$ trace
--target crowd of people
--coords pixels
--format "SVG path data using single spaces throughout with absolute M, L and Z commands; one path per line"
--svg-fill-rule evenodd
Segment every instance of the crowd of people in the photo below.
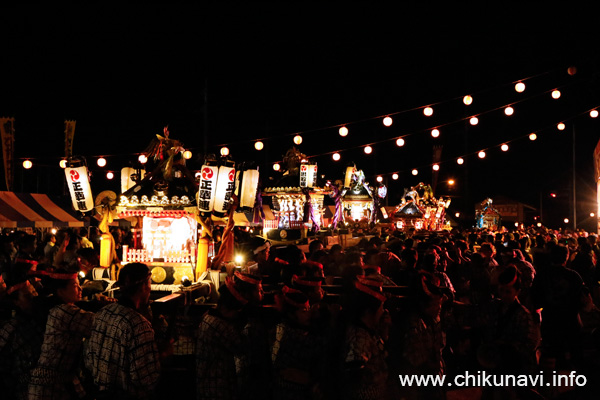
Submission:
M 600 382 L 600 284 L 600 249 L 597 235 L 580 232 L 560 232 L 533 228 L 527 231 L 495 232 L 481 230 L 432 233 L 406 232 L 366 237 L 356 247 L 326 246 L 326 240 L 311 240 L 307 252 L 294 245 L 276 247 L 260 237 L 250 237 L 244 247 L 251 259 L 240 268 L 230 269 L 218 290 L 218 302 L 199 316 L 194 336 L 192 383 L 185 388 L 198 399 L 443 399 L 449 397 L 454 387 L 402 385 L 398 376 L 445 376 L 449 380 L 460 374 L 484 371 L 492 375 L 532 375 L 576 372 L 587 379 L 585 387 L 543 384 L 481 386 L 480 398 L 535 399 L 586 398 Z M 151 270 L 143 263 L 131 263 L 121 267 L 113 287 L 118 289 L 116 299 L 105 295 L 105 287 L 90 275 L 98 256 L 97 243 L 87 230 L 64 229 L 38 244 L 35 235 L 21 234 L 3 235 L 0 264 L 0 394 L 7 399 L 135 398 L 139 400 L 169 396 L 169 382 L 164 382 L 165 367 L 173 365 L 172 340 L 166 317 L 156 312 L 151 301 Z M 113 234 L 119 243 L 124 232 Z

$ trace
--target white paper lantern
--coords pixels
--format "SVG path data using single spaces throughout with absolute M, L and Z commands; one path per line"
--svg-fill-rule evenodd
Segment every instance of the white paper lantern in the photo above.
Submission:
M 79 167 L 73 168 L 69 167 L 65 168 L 65 175 L 69 189 L 74 209 L 83 212 L 91 211 L 94 207 L 94 202 L 89 181 L 87 168 L 84 165 Z

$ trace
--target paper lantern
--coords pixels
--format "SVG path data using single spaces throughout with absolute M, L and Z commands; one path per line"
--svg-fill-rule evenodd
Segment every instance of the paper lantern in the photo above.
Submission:
M 255 203 L 257 190 L 259 179 L 259 173 L 258 169 L 247 169 L 243 171 L 238 171 L 238 177 L 242 176 L 241 179 L 239 177 L 236 183 L 236 193 L 239 199 L 239 207 L 253 208 Z
M 332 155 L 332 159 L 335 161 L 339 161 L 341 159 L 341 155 L 337 152 Z
M 302 164 L 300 168 L 300 179 L 299 183 L 300 187 L 317 187 L 317 164 Z
M 22 162 L 24 163 L 22 164 L 24 169 L 31 169 L 33 164 L 32 163 L 30 160 L 26 160 Z
M 264 145 L 262 141 L 256 141 L 254 145 L 255 149 L 259 151 L 263 149 L 264 147 Z
M 101 267 L 110 267 L 112 262 L 113 250 L 113 239 L 111 233 L 102 233 L 100 240 L 100 250 L 99 263 Z
M 518 93 L 522 93 L 525 89 L 525 84 L 523 82 L 519 82 L 515 85 L 515 89 Z
M 339 135 L 343 137 L 347 136 L 349 132 L 348 128 L 345 126 L 343 126 L 339 128 Z
M 400 147 L 404 146 L 405 142 L 406 141 L 402 138 L 398 138 L 396 141 L 396 145 L 399 147 Z
M 393 121 L 391 117 L 388 116 L 384 118 L 383 121 L 384 126 L 388 127 L 392 125 Z
M 74 209 L 82 212 L 91 211 L 94 207 L 94 202 L 89 181 L 87 168 L 84 166 L 74 168 L 70 167 L 65 168 L 65 174 L 71 197 Z
M 125 192 L 131 188 L 137 183 L 132 179 L 139 171 L 140 175 L 139 180 L 143 179 L 145 174 L 145 170 L 137 170 L 131 167 L 126 167 L 121 169 L 121 193 Z
M 142 154 L 138 157 L 138 160 L 141 164 L 145 164 L 147 161 L 148 160 L 146 155 Z
M 67 167 L 67 161 L 66 159 L 62 159 L 61 161 L 60 159 L 59 166 L 63 169 Z
M 235 188 L 235 169 L 232 165 L 234 163 L 227 163 L 230 165 L 223 165 L 219 167 L 215 195 L 213 210 L 218 213 L 226 213 L 230 207 L 231 201 L 231 197 Z
M 206 164 L 202 166 L 200 173 L 199 190 L 197 196 L 197 204 L 200 212 L 212 212 L 214 204 L 219 168 L 216 166 Z
M 433 108 L 429 107 L 425 107 L 423 110 L 424 115 L 429 117 L 430 116 L 433 114 Z
M 107 165 L 106 164 L 107 162 L 105 158 L 101 157 L 97 159 L 97 164 L 99 167 L 103 167 Z
M 436 128 L 431 131 L 431 136 L 435 138 L 439 137 L 440 133 L 440 131 Z
M 463 103 L 466 105 L 471 105 L 473 101 L 473 100 L 472 96 L 468 95 L 465 95 L 463 99 Z
M 297 145 L 300 145 L 301 144 L 303 140 L 302 136 L 298 135 L 297 135 L 293 138 L 293 142 Z
M 184 151 L 182 155 L 184 159 L 188 160 L 192 158 L 192 152 L 188 150 Z
M 356 169 L 354 166 L 350 166 L 346 168 L 345 178 L 344 183 L 344 187 L 350 187 L 352 181 L 352 177 L 356 171 Z

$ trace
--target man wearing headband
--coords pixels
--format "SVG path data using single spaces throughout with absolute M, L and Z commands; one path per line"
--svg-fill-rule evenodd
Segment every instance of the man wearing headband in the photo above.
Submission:
M 299 290 L 284 286 L 277 298 L 278 307 L 281 314 L 281 321 L 276 326 L 274 338 L 271 348 L 271 359 L 273 367 L 273 399 L 308 399 L 313 398 L 313 394 L 321 392 L 320 377 L 325 376 L 323 367 L 325 344 L 323 338 L 311 329 L 311 316 L 309 300 L 307 296 Z
M 348 306 L 351 316 L 349 325 L 346 330 L 342 358 L 343 364 L 342 377 L 344 399 L 382 399 L 389 395 L 388 378 L 387 352 L 384 346 L 384 327 L 383 322 L 388 320 L 382 316 L 386 315 L 384 304 L 387 298 L 382 290 L 383 280 L 358 276 L 355 282 L 355 289 L 351 298 L 352 302 Z
M 196 347 L 196 396 L 197 400 L 228 399 L 235 399 L 242 398 L 237 370 L 236 359 L 245 351 L 247 344 L 244 337 L 241 333 L 241 317 L 242 309 L 248 304 L 248 300 L 241 294 L 233 278 L 227 276 L 226 283 L 219 288 L 219 298 L 215 309 L 211 309 L 203 316 L 198 328 Z
M 130 263 L 121 268 L 116 285 L 120 291 L 119 301 L 103 307 L 96 315 L 85 356 L 85 363 L 91 374 L 98 393 L 97 399 L 115 398 L 144 399 L 151 398 L 160 376 L 159 354 L 152 325 L 146 317 L 151 289 L 150 282 L 151 273 L 146 265 L 141 263 Z
M 82 375 L 80 369 L 82 358 L 83 342 L 90 336 L 94 314 L 81 309 L 75 304 L 81 300 L 81 290 L 77 274 L 63 270 L 45 272 L 45 285 L 49 290 L 48 302 L 54 305 L 49 312 L 41 353 L 36 367 L 32 372 L 29 387 L 29 398 L 38 399 L 54 398 L 59 399 L 69 399 L 76 393 L 84 394 L 85 390 L 79 379 Z
M 9 281 L 6 292 L 7 298 L 11 301 L 14 311 L 14 316 L 0 327 L 0 392 L 5 399 L 20 399 L 27 398 L 27 394 L 31 371 L 39 357 L 43 340 L 46 321 L 46 314 L 37 300 L 38 294 L 28 279 L 23 279 L 16 281 Z

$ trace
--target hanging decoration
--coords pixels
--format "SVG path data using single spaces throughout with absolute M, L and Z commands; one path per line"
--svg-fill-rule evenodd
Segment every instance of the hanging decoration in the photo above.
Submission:
M 65 169 L 65 175 L 67 183 L 68 184 L 74 210 L 85 212 L 92 210 L 94 207 L 94 201 L 91 190 L 88 171 L 84 158 L 74 157 L 69 159 L 67 167 Z
M 0 131 L 2 143 L 3 156 L 6 190 L 11 192 L 12 190 L 14 175 L 14 124 L 14 118 L 8 118 L 4 117 L 0 119 Z

